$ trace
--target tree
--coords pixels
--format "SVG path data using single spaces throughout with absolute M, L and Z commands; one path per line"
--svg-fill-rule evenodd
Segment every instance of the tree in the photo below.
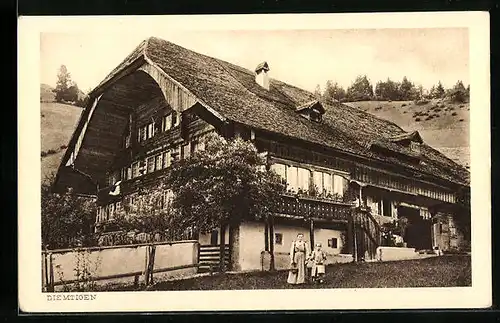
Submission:
M 469 100 L 469 96 L 467 89 L 464 87 L 463 82 L 459 80 L 450 91 L 449 95 L 450 99 L 452 102 L 463 103 Z
M 221 250 L 224 250 L 224 238 L 226 224 L 230 231 L 229 237 L 232 239 L 231 231 L 244 219 L 269 220 L 272 216 L 272 211 L 279 201 L 286 187 L 279 175 L 266 169 L 266 160 L 258 152 L 253 144 L 241 139 L 227 140 L 215 135 L 208 138 L 205 145 L 205 149 L 194 154 L 188 159 L 174 161 L 166 180 L 173 193 L 172 205 L 182 216 L 178 217 L 180 227 L 184 228 L 193 225 L 202 233 L 206 233 L 220 226 L 221 242 Z M 271 252 L 271 263 L 273 264 L 274 256 Z
M 443 98 L 445 94 L 445 90 L 443 86 L 440 81 L 439 81 L 437 85 L 431 89 L 431 94 L 430 92 L 431 98 L 436 99 Z
M 314 95 L 315 97 L 319 102 L 322 98 L 322 94 L 321 89 L 319 85 L 319 84 L 315 86 Z
M 354 101 L 371 100 L 373 97 L 373 87 L 366 75 L 361 76 L 357 76 L 356 80 L 352 84 L 347 90 L 347 99 L 350 101 Z
M 324 93 L 323 94 L 323 98 L 326 103 L 339 102 L 343 101 L 344 100 L 346 96 L 346 92 L 337 82 L 333 83 L 332 81 L 328 80 L 326 84 Z
M 79 97 L 79 92 L 80 92 L 76 83 L 72 82 L 70 73 L 68 71 L 65 65 L 61 65 L 57 76 L 58 78 L 55 89 L 53 90 L 55 94 L 55 98 L 56 102 L 74 102 L 78 101 Z
M 406 76 L 405 76 L 399 86 L 400 98 L 402 100 L 411 100 L 416 99 L 417 92 L 415 87 L 413 83 L 408 80 Z
M 376 95 L 378 99 L 385 100 L 398 100 L 400 99 L 400 95 L 399 88 L 400 87 L 399 83 L 393 81 L 388 78 L 386 82 L 382 82 L 382 81 L 377 82 L 375 89 L 375 95 Z
M 43 246 L 50 249 L 65 248 L 69 248 L 81 246 L 90 246 L 95 245 L 93 230 L 93 226 L 95 222 L 96 209 L 94 200 L 77 196 L 71 189 L 62 194 L 52 192 L 51 187 L 53 180 L 53 176 L 41 184 L 41 220 L 42 242 Z
M 417 95 L 418 96 L 414 99 L 421 100 L 424 98 L 424 89 L 422 85 L 421 84 L 419 85 L 418 86 L 416 90 Z

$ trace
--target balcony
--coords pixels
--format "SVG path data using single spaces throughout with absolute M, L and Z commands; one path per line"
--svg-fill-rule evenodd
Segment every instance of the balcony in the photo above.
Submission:
M 353 205 L 332 200 L 323 199 L 319 199 L 312 197 L 301 196 L 283 195 L 280 203 L 275 211 L 276 213 L 289 216 L 294 216 L 309 218 L 316 218 L 342 222 L 347 222 L 352 211 Z

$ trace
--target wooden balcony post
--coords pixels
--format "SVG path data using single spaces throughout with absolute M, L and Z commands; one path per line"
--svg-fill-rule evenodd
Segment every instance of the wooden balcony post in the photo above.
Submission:
M 314 236 L 314 220 L 311 218 L 309 222 L 310 222 L 310 237 L 311 251 L 314 250 L 315 241 Z
M 264 233 L 264 237 L 265 241 L 264 240 L 265 247 L 265 251 L 269 251 L 269 225 L 268 221 L 265 221 Z
M 224 222 L 223 222 L 220 227 L 220 241 L 219 248 L 220 246 L 219 263 L 219 268 L 220 272 L 225 272 L 225 235 L 226 227 Z
M 269 243 L 270 261 L 270 271 L 275 271 L 275 264 L 274 245 L 274 215 L 271 214 L 268 219 L 269 219 L 269 235 L 270 241 L 269 239 L 270 245 Z

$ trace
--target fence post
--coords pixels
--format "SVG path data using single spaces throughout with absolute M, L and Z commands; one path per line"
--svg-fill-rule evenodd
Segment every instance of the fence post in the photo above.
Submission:
M 155 254 L 156 246 L 152 244 L 150 253 L 151 252 L 149 260 L 149 279 L 148 283 L 151 284 L 153 283 L 154 263 L 155 261 Z
M 47 289 L 48 292 L 54 292 L 54 280 L 53 263 L 52 252 L 49 252 L 49 283 Z
M 148 284 L 148 278 L 149 260 L 150 250 L 149 252 L 150 247 L 148 244 L 145 249 L 145 260 L 144 275 L 143 273 L 144 278 L 144 282 L 147 287 Z
M 42 291 L 47 291 L 48 278 L 47 269 L 47 263 L 46 254 L 45 250 L 42 250 L 41 257 L 42 255 Z

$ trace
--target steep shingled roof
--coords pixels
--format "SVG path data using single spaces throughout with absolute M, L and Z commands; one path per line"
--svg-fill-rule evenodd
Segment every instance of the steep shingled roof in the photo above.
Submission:
M 401 166 L 421 172 L 430 174 L 446 180 L 464 185 L 469 185 L 469 171 L 426 144 L 422 144 L 419 158 L 426 164 L 413 163 L 374 151 L 369 148 L 375 142 L 390 150 L 410 156 L 415 155 L 406 147 L 394 142 L 390 138 L 412 136 L 394 123 L 376 117 L 359 109 L 338 103 L 330 105 L 324 104 L 325 112 L 322 123 L 311 122 L 303 118 L 296 112 L 296 108 L 315 100 L 314 95 L 307 91 L 274 79 L 270 79 L 270 89 L 266 90 L 256 84 L 254 72 L 233 64 L 192 51 L 159 38 L 151 37 L 144 42 L 118 67 L 102 83 L 111 79 L 120 69 L 127 66 L 134 59 L 144 55 L 171 77 L 181 84 L 202 101 L 226 118 L 255 128 L 273 132 L 315 143 L 346 152 Z

